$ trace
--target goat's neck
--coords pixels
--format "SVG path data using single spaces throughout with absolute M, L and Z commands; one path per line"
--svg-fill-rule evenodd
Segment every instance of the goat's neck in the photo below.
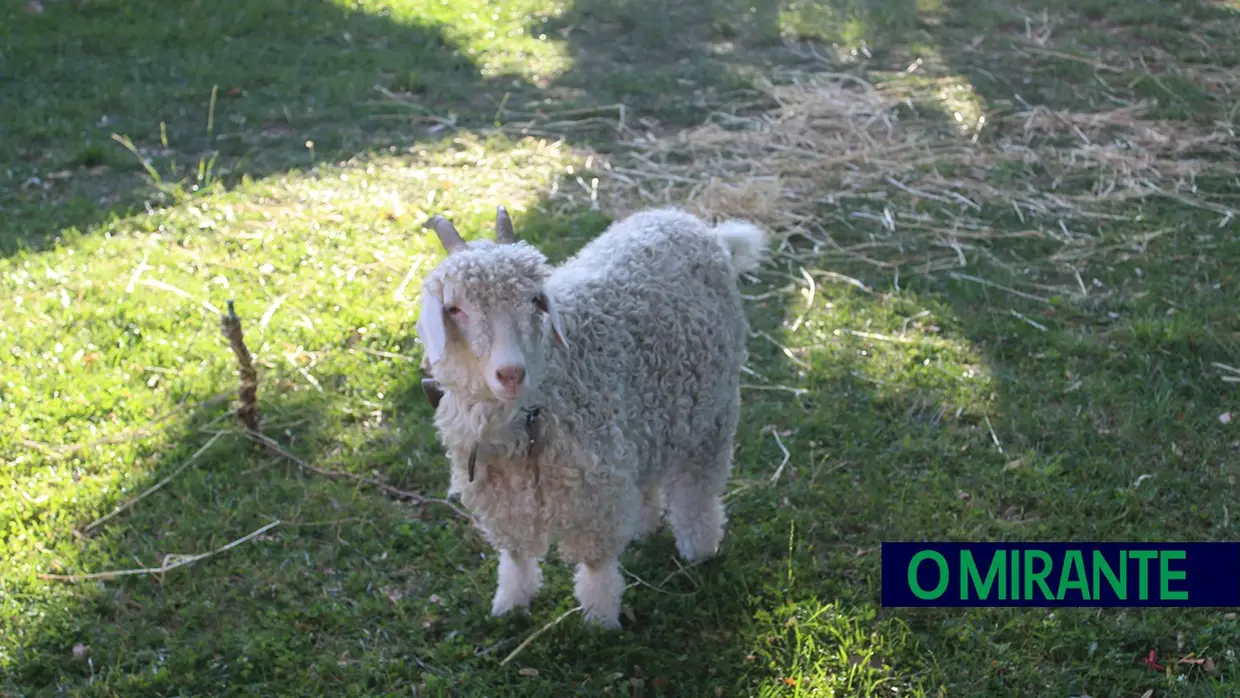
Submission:
M 532 412 L 545 413 L 542 394 L 531 392 L 515 402 L 503 402 L 492 397 L 481 397 L 454 395 L 449 394 L 444 400 L 451 400 L 455 409 L 467 415 L 465 433 L 461 435 L 475 443 L 483 443 L 491 441 L 502 441 L 515 437 L 522 432 L 528 415 Z

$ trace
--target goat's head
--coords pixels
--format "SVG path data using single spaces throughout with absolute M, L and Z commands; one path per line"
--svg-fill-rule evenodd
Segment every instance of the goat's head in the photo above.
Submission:
M 533 246 L 516 240 L 513 224 L 503 205 L 497 211 L 495 241 L 465 242 L 450 221 L 436 214 L 424 226 L 434 230 L 448 255 L 428 276 L 423 284 L 417 332 L 424 346 L 426 363 L 437 381 L 445 388 L 475 395 L 488 391 L 502 402 L 516 402 L 525 391 L 536 388 L 546 372 L 545 352 L 554 344 L 568 346 L 555 304 L 543 286 L 551 270 L 545 256 Z

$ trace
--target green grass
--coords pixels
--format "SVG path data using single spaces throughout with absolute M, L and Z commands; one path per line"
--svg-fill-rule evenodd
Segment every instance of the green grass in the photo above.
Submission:
M 267 434 L 312 465 L 439 497 L 448 484 L 415 367 L 417 283 L 442 252 L 419 225 L 433 211 L 450 215 L 469 236 L 488 230 L 497 203 L 506 203 L 521 234 L 561 260 L 608 224 L 575 182 L 591 151 L 620 151 L 604 120 L 582 121 L 624 103 L 629 128 L 670 134 L 720 113 L 752 113 L 767 106 L 754 84 L 788 67 L 849 71 L 903 90 L 921 79 L 969 88 L 946 90 L 907 118 L 942 119 L 942 111 L 1010 112 L 1027 103 L 1083 112 L 1157 100 L 1157 115 L 1185 128 L 1234 117 L 1237 96 L 1212 78 L 1236 67 L 1239 18 L 1233 4 L 849 1 L 729 3 L 487 0 L 120 3 L 113 0 L 44 0 L 41 12 L 16 9 L 0 29 L 0 695 L 1234 696 L 1240 624 L 1229 610 L 884 609 L 879 604 L 879 544 L 884 540 L 1234 540 L 1240 515 L 1238 387 L 1217 364 L 1240 366 L 1237 219 L 1165 198 L 1114 206 L 1126 219 L 1070 221 L 1087 242 L 1089 254 L 1058 265 L 1051 256 L 1086 244 L 1000 235 L 1036 226 L 1058 232 L 1055 221 L 1021 222 L 1009 209 L 980 212 L 996 240 L 969 251 L 960 272 L 1047 297 L 1047 304 L 945 274 L 892 271 L 852 259 L 816 265 L 855 277 L 874 291 L 822 280 L 810 294 L 777 292 L 800 272 L 785 260 L 745 288 L 756 335 L 729 503 L 730 527 L 721 557 L 683 570 L 665 531 L 621 559 L 635 585 L 627 593 L 623 630 L 611 636 L 582 626 L 578 615 L 551 626 L 506 665 L 503 658 L 574 605 L 570 570 L 547 565 L 547 586 L 528 616 L 488 617 L 496 559 L 469 526 L 439 505 L 414 506 L 354 480 L 325 478 L 268 453 L 241 437 L 230 414 L 237 368 L 219 329 L 218 311 L 232 298 L 260 370 L 259 401 Z M 166 556 L 210 552 L 277 519 L 282 524 L 245 544 L 165 574 L 67 584 L 39 577 L 159 566 Z M 868 221 L 848 215 L 873 203 L 822 204 L 822 225 L 842 245 L 892 241 Z M 1081 186 L 1019 162 L 986 174 L 995 186 Z M 1196 198 L 1235 208 L 1240 182 L 1199 177 Z M 78 530 L 175 472 L 166 485 L 87 535 Z M 1166 672 L 1150 671 L 1141 661 L 1154 648 Z M 1209 657 L 1213 674 L 1174 662 Z

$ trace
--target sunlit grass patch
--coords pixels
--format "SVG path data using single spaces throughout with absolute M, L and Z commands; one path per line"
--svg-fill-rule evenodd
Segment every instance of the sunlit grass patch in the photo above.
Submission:
M 564 52 L 561 37 L 548 34 L 541 26 L 550 18 L 561 15 L 569 5 L 559 1 L 550 3 L 527 0 L 497 4 L 480 0 L 443 2 L 439 0 L 383 0 L 361 3 L 350 0 L 332 0 L 333 4 L 350 11 L 357 11 L 402 23 L 417 24 L 436 22 L 444 25 L 445 37 L 453 46 L 443 46 L 443 51 L 458 51 L 478 64 L 481 75 L 488 78 L 503 75 L 517 76 L 533 81 L 553 79 L 571 66 L 571 60 Z
M 380 411 L 396 388 L 378 377 L 395 362 L 412 371 L 414 304 L 419 281 L 442 253 L 437 241 L 420 226 L 433 212 L 450 215 L 466 235 L 491 234 L 496 204 L 506 204 L 520 225 L 539 193 L 576 160 L 570 149 L 532 139 L 516 142 L 461 137 L 453 142 L 275 177 L 227 191 L 218 189 L 77 237 L 50 251 L 0 259 L 0 291 L 12 300 L 0 308 L 6 359 L 0 368 L 0 422 L 8 488 L 23 495 L 4 498 L 2 509 L 14 524 L 34 525 L 45 516 L 80 516 L 126 494 L 144 476 L 163 442 L 158 437 L 178 422 L 152 422 L 160 414 L 182 412 L 211 395 L 235 390 L 233 360 L 218 330 L 218 314 L 231 298 L 245 320 L 249 345 L 264 376 L 260 393 L 276 395 L 316 391 L 358 430 L 372 425 L 365 418 L 347 416 L 368 402 Z M 368 385 L 358 394 L 351 385 Z
M 918 696 L 934 695 L 915 677 L 920 667 L 910 665 L 915 656 L 914 640 L 902 622 L 891 617 L 879 618 L 877 610 L 871 606 L 854 607 L 820 600 L 806 600 L 799 603 L 787 603 L 769 611 L 760 611 L 755 618 L 759 633 L 753 653 L 755 661 L 765 664 L 769 674 L 756 688 L 755 696 L 852 695 L 881 696 Z

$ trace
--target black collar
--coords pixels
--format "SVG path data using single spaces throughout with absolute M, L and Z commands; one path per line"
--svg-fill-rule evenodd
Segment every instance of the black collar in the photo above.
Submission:
M 534 468 L 534 483 L 536 487 L 539 483 L 540 475 L 537 459 L 541 452 L 544 444 L 540 427 L 542 412 L 541 406 L 521 407 L 521 411 L 524 415 L 524 424 L 526 439 L 526 461 Z M 471 450 L 468 466 L 468 476 L 470 484 L 474 481 L 476 461 L 479 447 L 476 443 Z

